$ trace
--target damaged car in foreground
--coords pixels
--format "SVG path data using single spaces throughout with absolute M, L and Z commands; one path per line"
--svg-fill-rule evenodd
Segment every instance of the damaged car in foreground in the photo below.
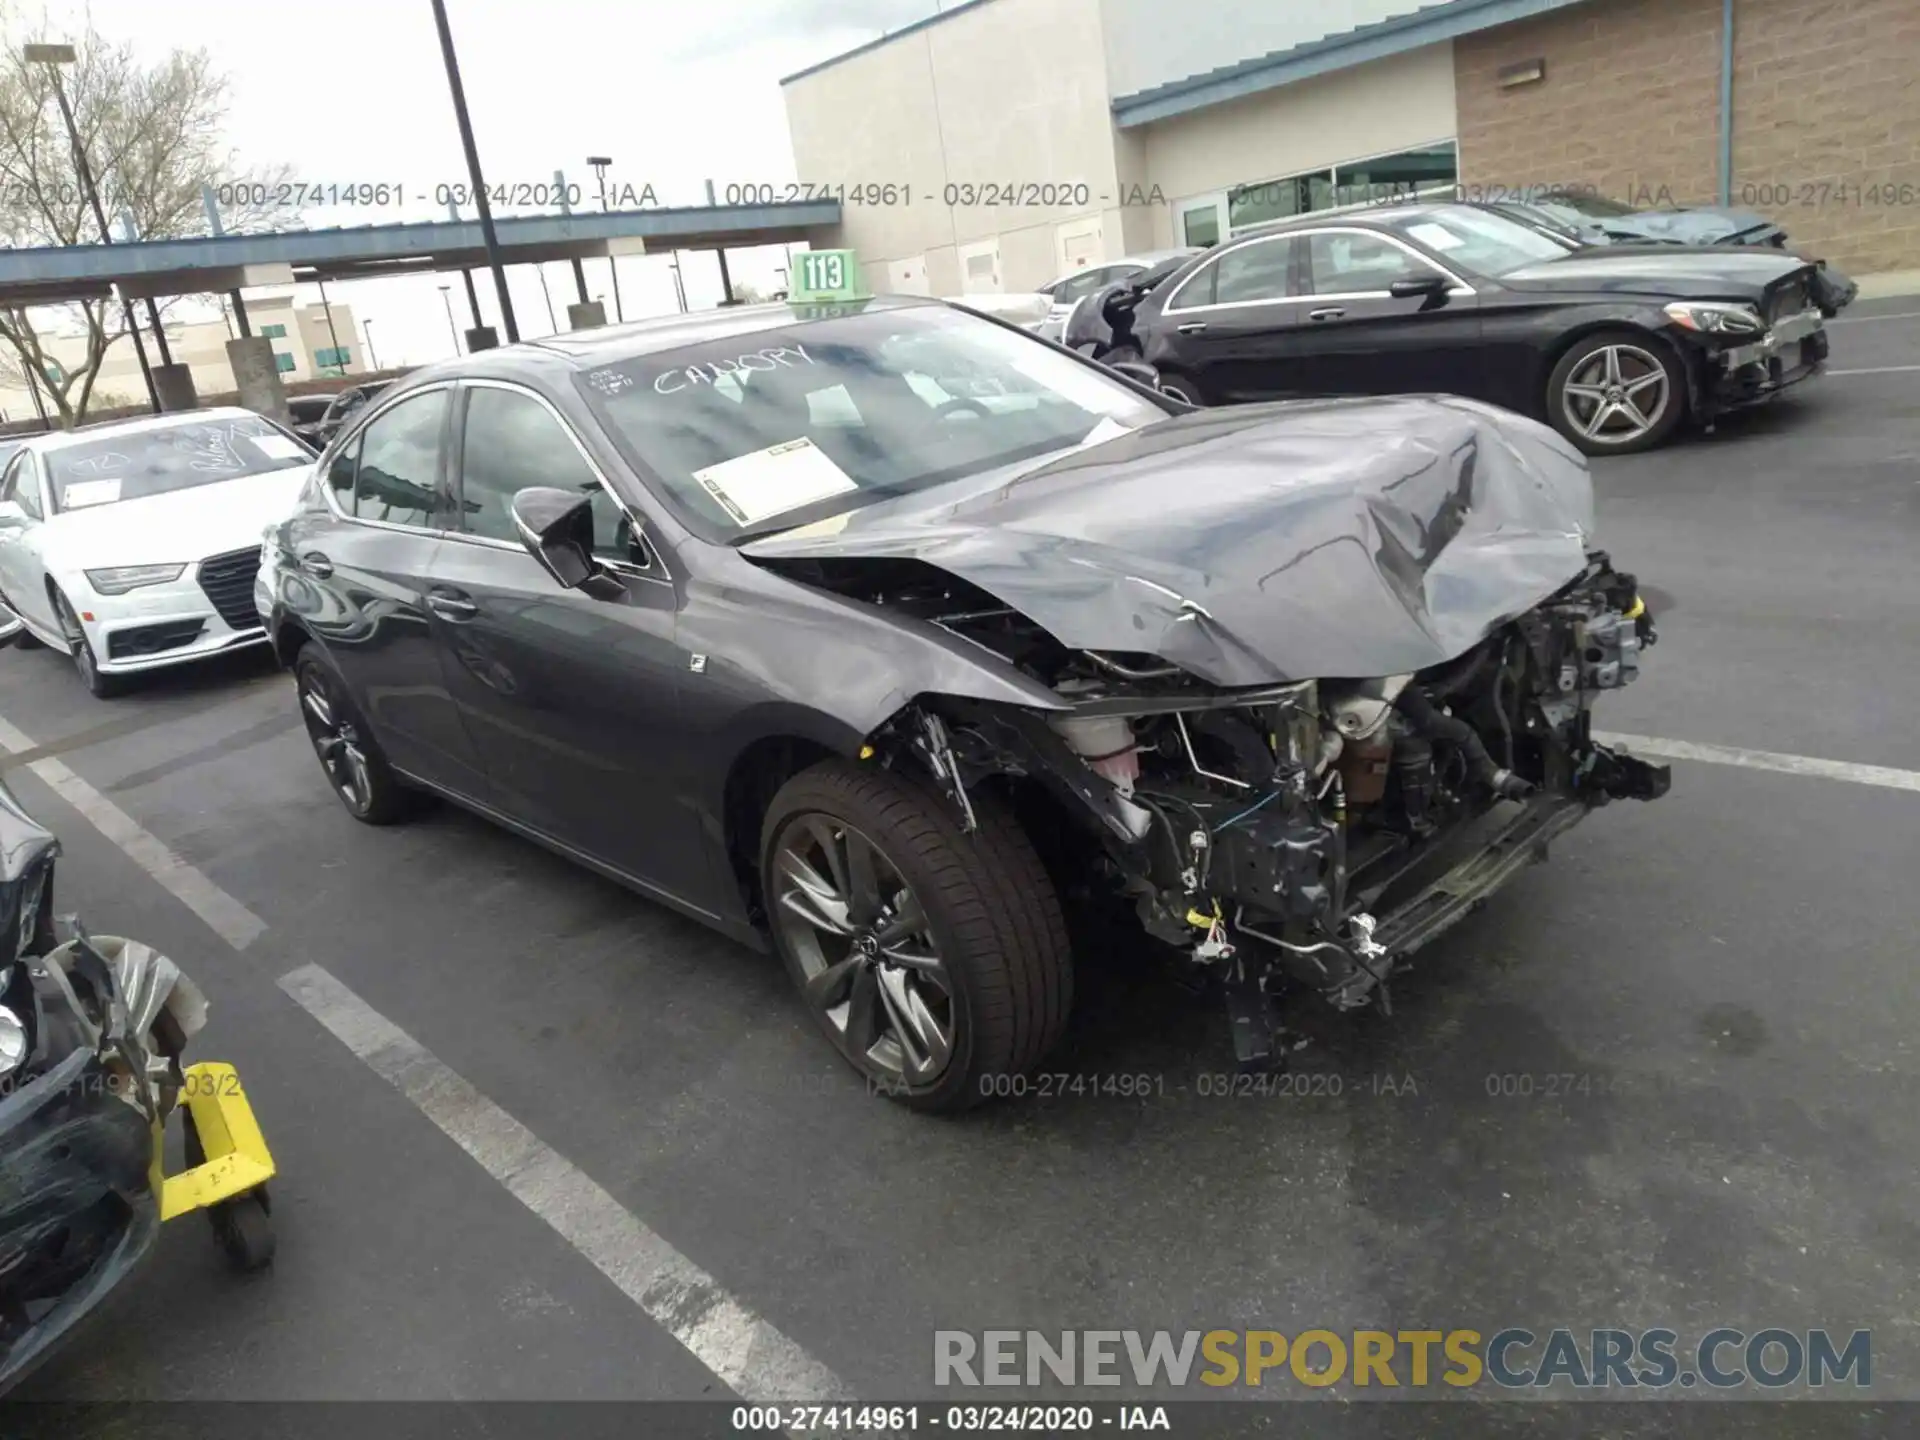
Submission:
M 1222 990 L 1243 1065 L 1275 1061 L 1281 999 L 1304 991 L 1344 1009 L 1384 1000 L 1390 973 L 1601 804 L 1665 791 L 1667 772 L 1595 742 L 1588 715 L 1598 695 L 1633 681 L 1654 631 L 1634 582 L 1593 545 L 1586 462 L 1548 427 L 1473 401 L 1415 397 L 1314 401 L 1196 412 L 1007 325 L 935 302 L 887 299 L 830 307 L 767 306 L 552 338 L 460 359 L 402 381 L 331 447 L 301 508 L 272 536 L 271 627 L 328 782 L 356 819 L 385 824 L 434 791 L 784 959 L 815 1021 L 869 1083 L 921 1110 L 963 1108 L 1038 1062 L 1067 1022 L 1075 962 L 1070 921 L 1121 921 Z
M 153 1132 L 176 1101 L 183 1078 L 174 1061 L 206 1012 L 203 998 L 166 958 L 135 942 L 106 938 L 57 944 L 51 908 L 57 841 L 0 788 L 0 1395 L 33 1367 L 140 1264 L 155 1241 L 161 1221 Z

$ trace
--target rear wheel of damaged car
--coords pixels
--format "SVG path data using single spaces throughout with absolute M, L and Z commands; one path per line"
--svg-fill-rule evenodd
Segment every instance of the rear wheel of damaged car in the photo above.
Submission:
M 978 828 L 968 832 L 947 799 L 893 773 L 836 760 L 821 763 L 790 779 L 773 800 L 762 827 L 761 876 L 772 938 L 817 1025 L 874 1089 L 920 1111 L 956 1111 L 1012 1090 L 1058 1039 L 1071 1005 L 1072 967 L 1065 925 L 1055 892 L 1029 840 L 1009 813 L 985 794 L 971 797 Z
M 293 666 L 301 717 L 330 787 L 353 817 L 370 825 L 388 825 L 407 816 L 417 796 L 396 777 L 339 675 L 316 643 L 309 642 L 301 648 Z
M 1644 331 L 1617 328 L 1582 337 L 1559 359 L 1548 381 L 1546 403 L 1550 423 L 1589 456 L 1632 453 L 1656 447 L 1666 441 L 1686 416 L 1688 381 L 1680 359 L 1664 341 Z

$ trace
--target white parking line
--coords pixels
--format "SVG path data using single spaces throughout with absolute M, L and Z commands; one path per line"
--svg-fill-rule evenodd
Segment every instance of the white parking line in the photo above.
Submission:
M 59 796 L 236 950 L 244 950 L 266 930 L 266 923 L 191 864 L 185 861 L 57 758 L 49 757 L 30 762 L 24 767 L 51 787 Z M 0 717 L 0 746 L 15 754 L 40 748 L 33 739 Z
M 1866 765 L 1805 756 L 1617 733 L 1595 731 L 1595 738 L 1606 744 L 1623 746 L 1633 753 L 1808 776 L 1893 789 L 1920 792 L 1920 771 Z
M 1826 376 L 1833 377 L 1888 374 L 1893 373 L 1908 373 L 1920 371 L 1920 365 L 1896 365 L 1890 366 L 1844 369 L 1830 369 L 1825 372 Z
M 846 1401 L 850 1390 L 828 1369 L 722 1289 L 720 1284 L 618 1203 L 616 1199 L 321 967 L 310 963 L 281 977 L 280 987 L 469 1154 L 530 1211 L 560 1235 L 739 1396 L 752 1403 Z

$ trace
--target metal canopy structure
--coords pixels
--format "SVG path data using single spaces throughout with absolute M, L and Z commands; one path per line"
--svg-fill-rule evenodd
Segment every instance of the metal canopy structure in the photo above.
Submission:
M 27 305 L 109 298 L 114 285 L 128 297 L 159 297 L 319 280 L 359 279 L 484 267 L 487 262 L 480 222 L 460 220 L 248 235 L 225 235 L 120 244 L 0 250 L 0 305 Z M 501 218 L 495 221 L 503 262 L 510 264 L 820 241 L 841 221 L 837 199 L 760 205 L 683 207 Z

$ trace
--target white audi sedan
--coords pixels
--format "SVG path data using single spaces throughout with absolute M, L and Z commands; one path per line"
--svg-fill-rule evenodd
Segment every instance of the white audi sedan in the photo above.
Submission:
M 238 408 L 219 408 L 150 417 L 31 437 L 8 459 L 0 476 L 0 600 L 19 620 L 25 635 L 71 656 L 92 694 L 109 696 L 130 676 L 267 640 L 253 597 L 262 531 L 290 512 L 316 458 L 307 444 L 258 414 Z

